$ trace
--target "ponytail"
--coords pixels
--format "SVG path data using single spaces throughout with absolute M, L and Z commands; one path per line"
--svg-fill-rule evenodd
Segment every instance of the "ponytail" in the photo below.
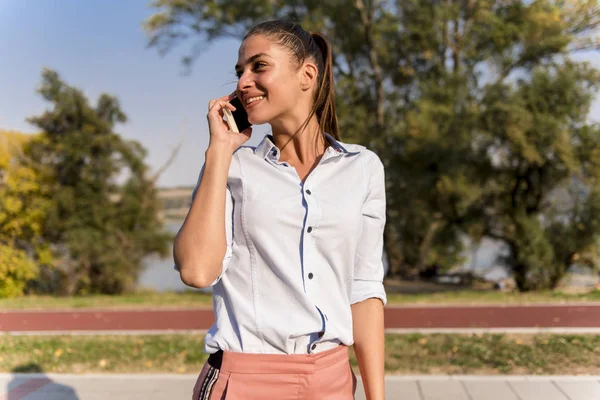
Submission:
M 331 134 L 336 140 L 340 140 L 335 105 L 335 94 L 332 53 L 331 46 L 327 39 L 319 33 L 311 32 L 311 38 L 318 48 L 322 62 L 319 68 L 319 82 L 310 116 L 309 119 L 316 113 L 321 131 Z

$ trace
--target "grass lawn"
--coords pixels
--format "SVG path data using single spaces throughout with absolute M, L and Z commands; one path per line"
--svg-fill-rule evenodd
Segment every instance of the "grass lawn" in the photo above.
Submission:
M 66 297 L 40 296 L 26 296 L 18 298 L 6 299 L 0 299 L 0 310 L 5 309 L 48 309 L 71 308 L 144 308 L 193 307 L 212 306 L 212 297 L 210 293 L 196 292 L 165 292 L 141 291 L 140 292 L 121 295 L 97 295 Z
M 474 335 L 438 334 L 427 335 L 415 334 L 401 335 L 391 334 L 386 336 L 386 370 L 388 374 L 593 374 L 600 375 L 600 335 L 547 335 L 478 334 Z M 112 373 L 158 373 L 198 373 L 206 359 L 203 349 L 203 335 L 111 336 L 6 336 L 0 336 L 0 372 L 44 372 L 77 373 L 105 372 Z M 351 350 L 352 364 L 357 368 L 356 360 Z
M 190 291 L 181 293 L 169 292 L 161 293 L 149 291 L 145 291 L 137 293 L 117 296 L 99 295 L 72 297 L 28 296 L 12 299 L 0 299 L 0 310 L 13 309 L 48 309 L 71 308 L 144 308 L 177 307 L 199 307 L 212 305 L 212 299 L 210 294 Z M 600 303 L 600 289 L 586 294 L 566 294 L 558 292 L 506 293 L 494 291 L 456 290 L 433 293 L 416 293 L 412 294 L 388 292 L 388 305 L 427 304 L 433 305 L 464 304 L 512 304 L 586 302 L 595 301 Z

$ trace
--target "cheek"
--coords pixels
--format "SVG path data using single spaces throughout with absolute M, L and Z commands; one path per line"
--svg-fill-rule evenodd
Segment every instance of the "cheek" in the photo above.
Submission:
M 301 94 L 299 90 L 297 85 L 292 81 L 281 80 L 279 84 L 270 87 L 273 89 L 269 91 L 271 101 L 269 102 L 271 106 L 279 110 L 286 110 L 292 107 L 295 107 Z
M 254 109 L 250 109 L 249 116 L 250 122 L 253 122 L 252 119 L 258 119 L 271 118 L 276 116 L 295 106 L 297 98 L 297 95 L 294 90 L 293 86 L 286 84 L 276 83 L 269 85 L 265 84 L 264 89 L 267 93 L 267 101 L 264 103 L 265 107 L 257 107 Z
M 274 70 L 266 72 L 257 78 L 256 83 L 264 88 L 272 97 L 276 97 L 281 101 L 288 102 L 288 98 L 295 99 L 299 90 L 299 85 L 297 82 L 298 77 L 289 71 Z
M 299 85 L 295 84 L 296 77 L 288 74 L 273 73 L 262 73 L 255 81 L 256 88 L 267 93 L 267 101 L 264 107 L 258 107 L 249 110 L 248 115 L 249 122 L 253 124 L 259 124 L 264 123 L 293 108 L 296 106 L 300 93 Z

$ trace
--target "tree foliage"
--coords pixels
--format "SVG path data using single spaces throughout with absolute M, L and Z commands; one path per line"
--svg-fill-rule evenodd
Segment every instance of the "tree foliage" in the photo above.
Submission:
M 333 44 L 342 137 L 369 145 L 379 153 L 386 165 L 388 204 L 385 244 L 392 274 L 413 275 L 433 264 L 447 268 L 459 261 L 463 246 L 461 236 L 466 233 L 475 242 L 487 236 L 506 243 L 511 255 L 502 260 L 514 275 L 520 291 L 555 286 L 573 261 L 596 267 L 598 246 L 598 126 L 588 121 L 589 107 L 600 78 L 594 67 L 573 60 L 572 53 L 599 49 L 600 4 L 593 0 L 447 0 L 384 1 L 380 0 L 289 1 L 245 0 L 153 0 L 157 12 L 145 21 L 150 43 L 164 53 L 182 43 L 192 44 L 184 62 L 188 67 L 210 41 L 224 37 L 241 37 L 251 25 L 271 18 L 297 19 L 306 29 L 322 31 Z
M 40 139 L 29 143 L 24 154 L 36 173 L 49 183 L 45 195 L 49 205 L 39 234 L 52 251 L 54 262 L 43 265 L 41 278 L 30 289 L 71 294 L 100 293 L 119 293 L 134 288 L 142 268 L 142 259 L 151 252 L 166 255 L 171 237 L 164 229 L 159 217 L 160 205 L 157 200 L 155 183 L 144 161 L 147 152 L 138 142 L 125 140 L 114 131 L 116 124 L 125 122 L 126 118 L 116 98 L 106 94 L 100 96 L 95 106 L 91 105 L 81 91 L 64 83 L 56 72 L 44 69 L 39 93 L 52 105 L 50 109 L 29 121 L 41 130 Z
M 48 200 L 44 198 L 44 182 L 32 167 L 23 162 L 22 156 L 24 147 L 33 140 L 37 140 L 35 136 L 9 131 L 0 131 L 0 297 L 15 297 L 22 294 L 28 282 L 37 276 L 38 270 L 35 260 L 51 261 L 50 253 L 41 239 L 41 230 L 49 205 Z

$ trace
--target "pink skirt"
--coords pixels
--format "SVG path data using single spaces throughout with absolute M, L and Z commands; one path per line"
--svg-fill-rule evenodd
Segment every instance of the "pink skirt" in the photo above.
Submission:
M 207 362 L 203 367 L 194 387 L 193 400 L 262 400 L 266 399 L 289 400 L 354 400 L 357 379 L 351 368 L 347 346 L 341 345 L 336 348 L 319 353 L 302 355 L 258 354 L 223 352 L 221 368 L 216 368 Z

